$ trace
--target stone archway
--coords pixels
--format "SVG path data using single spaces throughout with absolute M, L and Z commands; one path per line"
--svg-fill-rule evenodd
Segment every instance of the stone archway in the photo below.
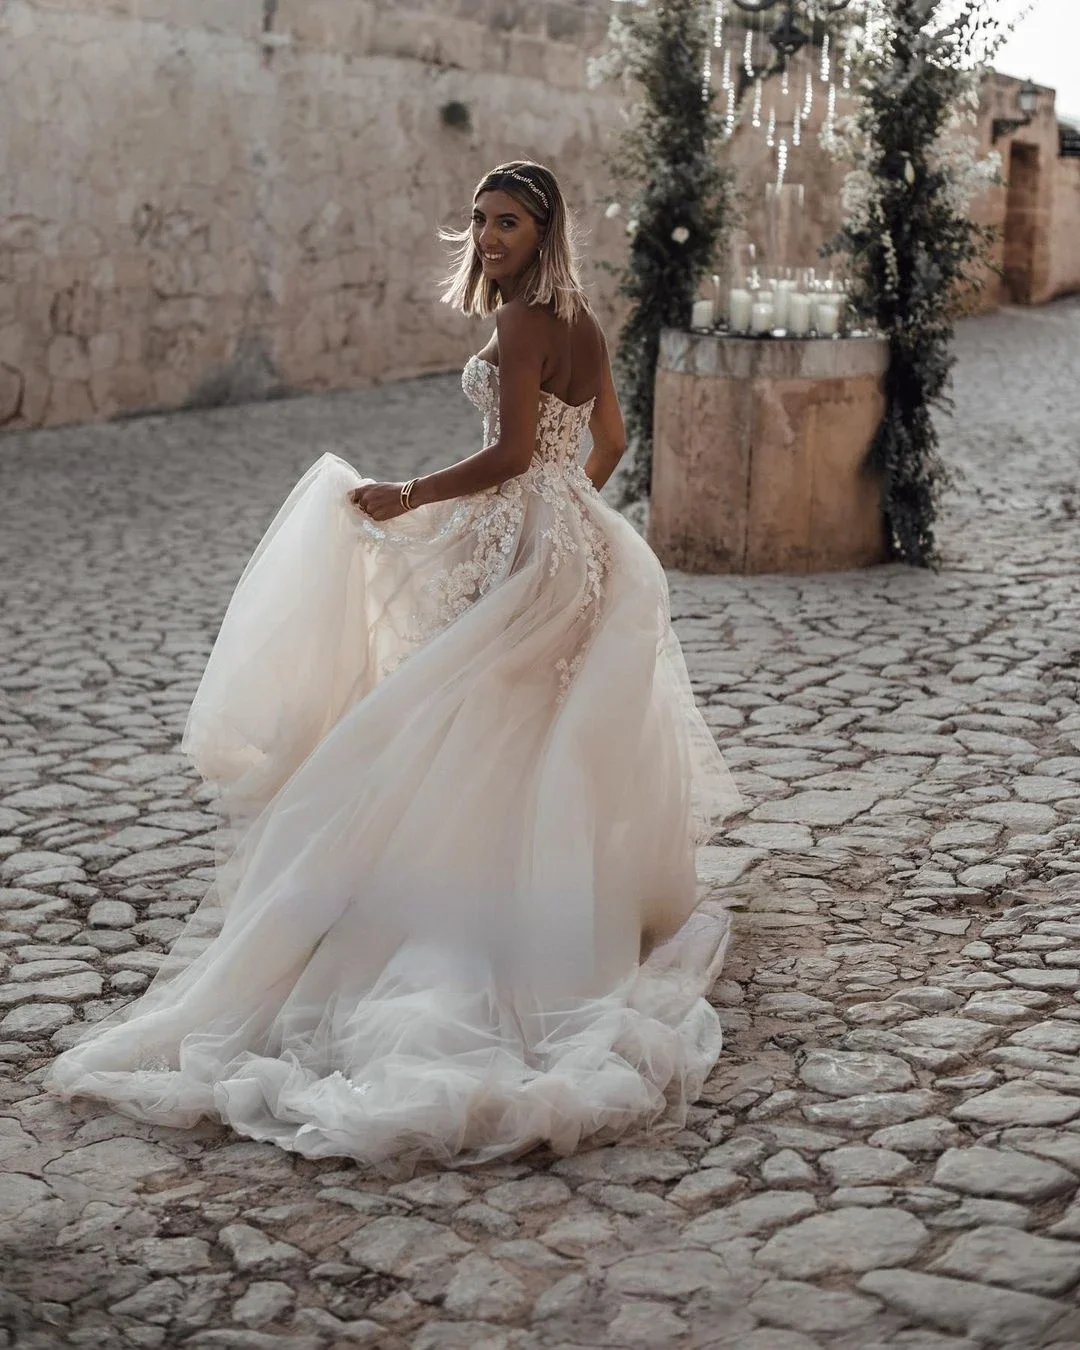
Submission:
M 1035 296 L 1035 261 L 1039 225 L 1040 149 L 1036 145 L 1015 141 L 1010 146 L 1008 165 L 1008 184 L 1004 236 L 1004 264 L 1003 299 L 1006 304 L 1033 304 Z

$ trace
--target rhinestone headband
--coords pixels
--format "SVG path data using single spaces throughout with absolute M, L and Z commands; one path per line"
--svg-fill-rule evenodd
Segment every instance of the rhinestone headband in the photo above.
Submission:
M 547 196 L 539 186 L 531 179 L 513 170 L 501 170 L 501 176 L 517 180 L 529 187 L 542 203 L 545 210 L 550 210 Z

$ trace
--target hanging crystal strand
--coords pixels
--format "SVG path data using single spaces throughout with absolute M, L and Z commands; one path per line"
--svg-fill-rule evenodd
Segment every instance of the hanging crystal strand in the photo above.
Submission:
M 830 51 L 830 34 L 826 31 L 822 39 L 821 52 L 820 78 L 823 83 L 829 81 L 831 72 Z
M 733 54 L 730 44 L 723 52 L 723 61 L 721 79 L 721 87 L 726 95 L 726 104 L 724 126 L 725 136 L 730 138 L 733 133 L 735 122 L 736 92 L 733 76 Z
M 783 96 L 788 96 L 790 91 L 790 85 L 789 66 L 787 61 L 785 60 L 782 76 L 781 85 L 781 91 Z
M 726 7 L 726 0 L 715 0 L 713 26 L 713 46 L 718 49 L 723 48 L 723 35 Z
M 763 88 L 762 79 L 755 79 L 753 108 L 752 113 L 752 123 L 753 127 L 757 128 L 761 126 L 761 120 L 763 97 Z
M 853 33 L 849 30 L 846 36 L 843 50 L 842 67 L 842 89 L 844 93 L 849 93 L 851 89 L 851 77 L 853 50 Z
M 743 59 L 743 67 L 748 77 L 752 79 L 755 74 L 753 64 L 753 40 L 754 36 L 752 28 L 748 26 L 745 39 Z
M 827 109 L 822 134 L 822 143 L 827 147 L 831 147 L 834 141 L 835 133 L 836 85 L 830 82 L 828 96 Z
M 703 97 L 706 102 L 710 101 L 712 90 L 712 78 L 714 59 L 714 49 L 721 49 L 723 41 L 723 23 L 726 0 L 704 0 L 707 16 L 710 9 L 712 18 L 711 40 L 707 39 L 703 75 Z M 726 85 L 721 84 L 721 88 L 726 90 Z
M 813 88 L 812 67 L 808 64 L 805 72 L 804 87 L 803 116 L 804 120 L 808 120 L 811 115 L 813 107 Z
M 799 147 L 801 143 L 802 115 L 802 107 L 796 104 L 793 114 L 793 122 L 792 143 L 794 147 Z
M 785 138 L 781 138 L 779 144 L 777 152 L 777 173 L 776 186 L 779 191 L 783 186 L 787 168 L 788 150 L 787 142 Z
M 769 148 L 773 147 L 775 143 L 776 121 L 776 116 L 775 107 L 771 107 L 769 113 L 766 137 L 766 143 Z

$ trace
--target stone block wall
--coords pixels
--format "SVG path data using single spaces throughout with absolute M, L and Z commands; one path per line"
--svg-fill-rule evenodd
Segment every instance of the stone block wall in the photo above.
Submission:
M 1055 165 L 1050 233 L 1052 244 L 1047 290 L 1050 297 L 1072 293 L 1080 291 L 1080 158 L 1057 158 Z
M 1035 303 L 1049 298 L 1052 242 L 1051 222 L 1054 166 L 1059 152 L 1053 89 L 1040 90 L 1040 106 L 1031 124 L 992 142 L 993 120 L 1016 117 L 1018 81 L 995 74 L 984 84 L 979 132 L 982 152 L 997 151 L 1001 157 L 1001 185 L 991 188 L 984 202 L 978 204 L 979 218 L 996 226 L 1001 233 L 993 255 L 995 263 L 1003 270 L 1004 276 L 987 280 L 987 294 L 1003 303 Z
M 610 315 L 611 280 L 594 263 L 621 248 L 621 226 L 602 217 L 608 194 L 600 143 L 617 116 L 614 93 L 586 88 L 584 60 L 604 43 L 610 0 L 12 0 L 0 9 L 0 321 L 0 424 L 11 427 L 55 424 L 270 391 L 330 389 L 449 368 L 480 344 L 481 330 L 436 301 L 448 257 L 436 227 L 465 224 L 474 183 L 495 163 L 514 157 L 542 158 L 560 174 L 586 234 L 587 273 L 602 315 Z M 444 126 L 439 110 L 454 100 L 470 109 L 467 131 Z
M 991 188 L 982 200 L 973 205 L 976 218 L 1001 232 L 991 257 L 1005 275 L 999 277 L 986 269 L 983 274 L 986 289 L 976 307 L 991 308 L 998 304 L 1039 304 L 1080 290 L 1080 160 L 1060 157 L 1055 90 L 1040 87 L 1039 109 L 1030 123 L 992 142 L 993 120 L 1017 117 L 1017 97 L 1022 81 L 994 73 L 983 86 L 978 132 L 982 154 L 995 150 L 1001 155 L 1001 184 Z
M 604 45 L 612 0 L 5 0 L 0 15 L 0 428 L 47 425 L 287 391 L 343 388 L 454 367 L 483 342 L 487 328 L 452 313 L 436 299 L 449 257 L 436 228 L 465 223 L 473 186 L 491 165 L 516 156 L 542 159 L 559 173 L 582 228 L 586 277 L 601 318 L 613 329 L 620 315 L 613 278 L 598 265 L 625 256 L 623 221 L 603 216 L 610 194 L 604 154 L 620 124 L 618 90 L 587 88 L 585 60 Z M 1046 91 L 1038 120 L 1012 138 L 1037 149 L 1032 205 L 1032 301 L 1080 288 L 1080 161 L 1057 159 L 1053 91 Z M 806 183 L 805 251 L 808 258 L 839 224 L 842 169 L 813 148 L 823 104 L 821 98 L 787 178 Z M 749 230 L 762 238 L 764 186 L 774 170 L 760 131 L 743 124 L 732 145 Z M 1000 79 L 988 88 L 981 122 L 986 149 L 991 117 L 1013 105 L 1016 82 Z M 1008 193 L 999 187 L 976 209 L 987 221 L 1005 222 Z M 468 108 L 468 127 L 447 126 L 440 111 L 455 102 Z M 991 275 L 981 308 L 998 302 L 998 280 Z

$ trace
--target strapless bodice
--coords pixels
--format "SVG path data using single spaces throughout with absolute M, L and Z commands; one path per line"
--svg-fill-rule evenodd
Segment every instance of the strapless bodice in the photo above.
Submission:
M 595 402 L 595 397 L 575 406 L 567 404 L 553 394 L 541 391 L 534 459 L 553 464 L 577 464 L 585 433 Z M 483 413 L 485 444 L 491 444 L 499 435 L 499 368 L 477 355 L 473 355 L 465 365 L 462 375 L 462 387 L 469 400 Z

